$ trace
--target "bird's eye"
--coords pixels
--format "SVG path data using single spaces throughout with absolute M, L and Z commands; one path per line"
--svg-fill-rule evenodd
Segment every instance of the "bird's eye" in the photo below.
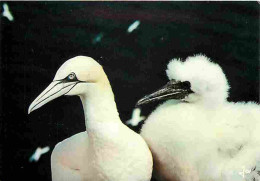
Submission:
M 190 88 L 191 86 L 190 82 L 189 81 L 186 81 L 182 82 L 183 86 L 187 88 Z
M 76 76 L 75 73 L 70 73 L 68 76 L 69 81 L 70 80 L 74 80 Z

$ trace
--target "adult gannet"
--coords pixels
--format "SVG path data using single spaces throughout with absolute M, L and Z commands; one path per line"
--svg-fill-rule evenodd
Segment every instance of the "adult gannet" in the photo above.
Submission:
M 168 65 L 167 74 L 170 81 L 164 87 L 153 93 L 144 97 L 138 101 L 137 106 L 159 100 L 168 100 L 153 111 L 144 124 L 141 133 L 148 144 L 152 152 L 154 160 L 154 168 L 157 176 L 160 180 L 177 181 L 260 181 L 260 106 L 252 102 L 247 103 L 241 102 L 239 103 L 227 102 L 229 86 L 225 75 L 220 66 L 210 61 L 210 59 L 202 55 L 188 57 L 184 63 L 179 59 L 173 59 Z
M 39 108 L 48 102 L 63 95 L 78 95 L 82 102 L 85 115 L 86 132 L 79 133 L 57 144 L 54 149 L 51 156 L 51 160 L 52 180 L 57 181 L 120 181 L 150 181 L 152 170 L 152 156 L 148 147 L 142 137 L 131 130 L 121 122 L 116 106 L 113 93 L 108 79 L 101 65 L 91 58 L 83 56 L 78 56 L 66 61 L 58 70 L 52 82 L 31 104 L 27 113 L 29 113 Z M 71 120 L 75 122 L 78 120 Z

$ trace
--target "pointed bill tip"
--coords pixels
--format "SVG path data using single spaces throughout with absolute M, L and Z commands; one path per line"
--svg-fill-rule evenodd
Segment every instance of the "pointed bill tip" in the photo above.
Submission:
M 142 104 L 141 102 L 137 102 L 135 106 L 135 108 L 139 108 L 143 105 Z
M 33 104 L 31 104 L 28 109 L 28 116 L 33 110 L 31 105 Z
M 140 102 L 138 101 L 135 105 L 135 109 L 140 108 Z
M 150 97 L 146 96 L 142 98 L 136 103 L 135 107 L 137 110 L 140 109 L 141 106 L 146 103 L 150 101 L 149 100 L 148 98 Z

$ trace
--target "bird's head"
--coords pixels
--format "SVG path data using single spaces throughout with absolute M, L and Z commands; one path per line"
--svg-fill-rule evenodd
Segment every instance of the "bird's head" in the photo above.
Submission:
M 200 102 L 213 104 L 221 103 L 225 102 L 228 95 L 229 86 L 226 77 L 221 68 L 218 64 L 211 62 L 210 59 L 203 55 L 196 55 L 187 58 L 184 62 L 179 59 L 174 59 L 169 62 L 166 72 L 168 77 L 170 81 L 163 87 L 157 91 L 151 94 L 146 96 L 138 101 L 137 105 L 140 105 L 159 100 L 177 99 L 182 101 L 189 102 Z
M 104 87 L 108 85 L 109 83 L 105 73 L 104 72 L 102 66 L 93 59 L 89 57 L 81 56 L 77 56 L 66 61 L 58 70 L 53 80 L 49 86 L 31 103 L 28 110 L 28 114 L 33 111 L 39 108 L 50 101 L 63 95 L 86 95 L 92 90 L 93 92 L 93 87 L 98 87 L 96 86 Z

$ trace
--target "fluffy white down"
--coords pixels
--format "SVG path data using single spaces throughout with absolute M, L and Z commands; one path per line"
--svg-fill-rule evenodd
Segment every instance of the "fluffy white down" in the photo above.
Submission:
M 255 181 L 260 181 L 260 175 L 256 173 L 260 170 L 260 106 L 254 102 L 244 103 L 235 103 L 225 101 L 228 94 L 229 87 L 224 74 L 218 65 L 209 61 L 205 56 L 200 56 L 190 57 L 184 63 L 175 59 L 169 63 L 167 73 L 170 79 L 176 79 L 182 81 L 190 81 L 192 89 L 195 93 L 202 97 L 192 102 L 182 102 L 174 100 L 170 100 L 157 107 L 144 123 L 141 134 L 148 144 L 153 154 L 155 174 L 160 180 L 175 181 L 252 181 L 254 176 Z M 203 93 L 207 94 L 211 91 L 213 93 L 209 96 L 216 96 L 214 100 L 222 99 L 222 103 L 212 107 L 199 103 L 206 98 Z M 255 166 L 255 170 L 251 171 Z M 249 169 L 251 173 L 248 173 Z
M 225 101 L 228 96 L 229 85 L 225 75 L 219 65 L 212 62 L 210 59 L 203 55 L 199 54 L 194 56 L 188 57 L 184 63 L 181 59 L 175 59 L 171 60 L 167 67 L 166 72 L 169 79 L 174 79 L 178 81 L 189 81 L 191 84 L 191 88 L 197 95 L 192 95 L 188 98 L 189 102 L 198 101 L 199 98 L 200 101 L 212 103 L 212 102 L 217 103 L 221 103 Z

